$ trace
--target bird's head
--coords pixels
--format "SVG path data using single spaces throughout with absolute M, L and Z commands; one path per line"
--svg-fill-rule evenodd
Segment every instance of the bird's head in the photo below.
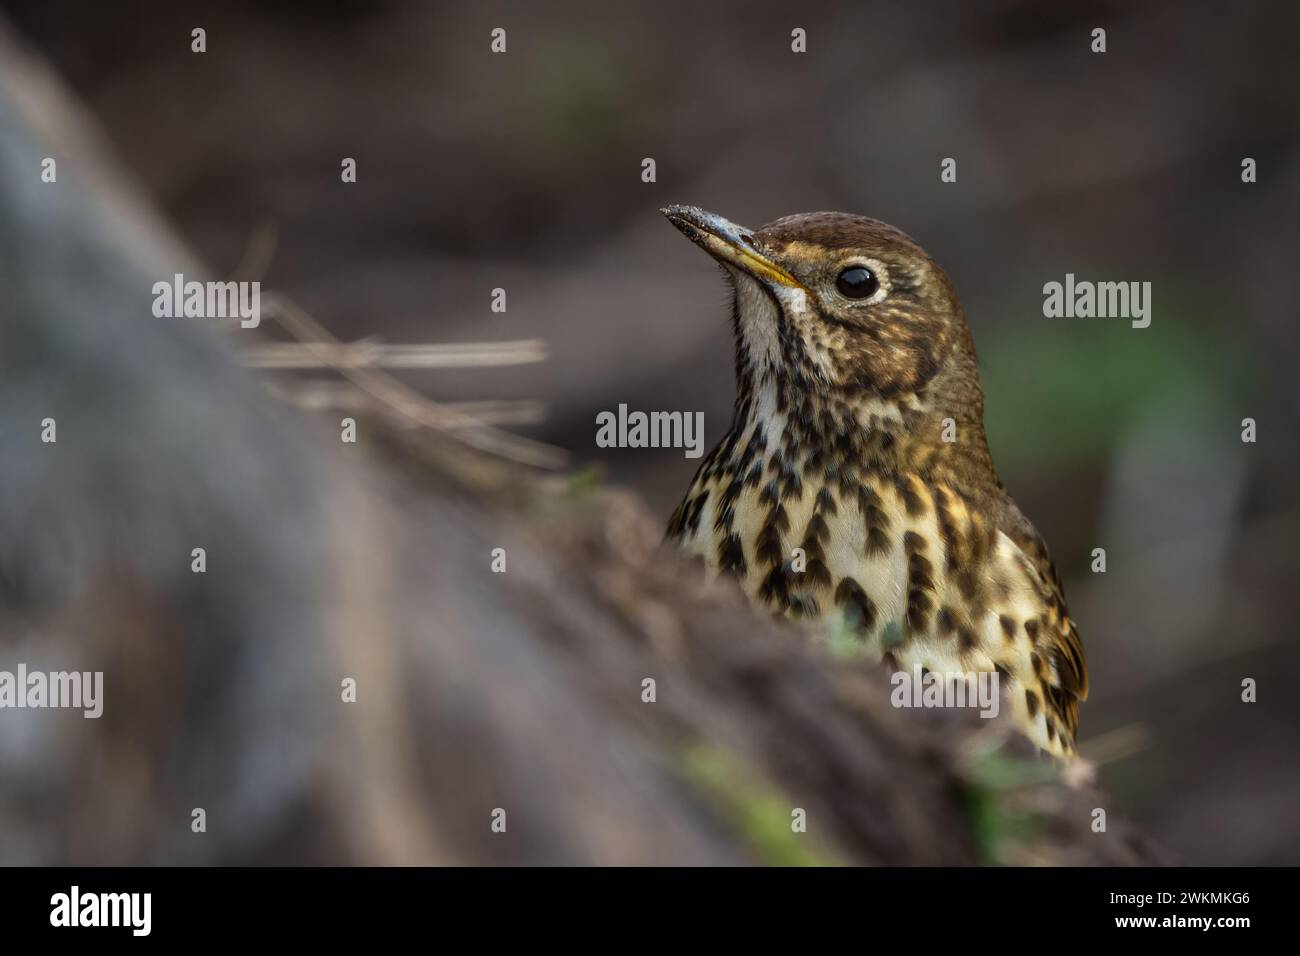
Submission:
M 913 240 L 890 225 L 860 216 L 824 212 L 787 216 L 753 231 L 695 207 L 676 205 L 661 210 L 670 222 L 721 263 L 734 285 L 738 369 L 742 388 L 771 380 L 836 403 L 852 404 L 865 398 L 919 412 L 940 406 L 978 412 L 982 404 L 971 342 L 962 312 L 947 276 Z

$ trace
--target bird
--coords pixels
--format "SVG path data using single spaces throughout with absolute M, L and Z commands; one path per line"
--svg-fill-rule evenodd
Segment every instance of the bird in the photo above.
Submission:
M 781 618 L 838 619 L 855 641 L 897 673 L 994 674 L 1015 726 L 1041 750 L 1068 761 L 1077 757 L 1078 703 L 1088 697 L 1088 676 L 1082 641 L 1067 608 L 1063 586 L 1042 537 L 1013 500 L 995 471 L 983 426 L 983 394 L 973 339 L 951 280 L 917 242 L 891 224 L 837 211 L 790 215 L 752 231 L 698 207 L 674 204 L 660 210 L 669 222 L 718 261 L 731 286 L 737 394 L 731 428 L 700 464 L 668 527 L 667 538 L 719 574 L 734 574 L 750 602 Z

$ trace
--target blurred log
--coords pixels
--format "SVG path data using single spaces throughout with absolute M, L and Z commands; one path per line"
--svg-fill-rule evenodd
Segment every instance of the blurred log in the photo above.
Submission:
M 698 570 L 658 548 L 660 529 L 635 500 L 569 479 L 546 478 L 427 430 L 390 428 L 381 416 L 361 415 L 358 445 L 340 443 L 335 426 L 290 409 L 236 361 L 231 338 L 199 321 L 153 318 L 151 284 L 200 269 L 132 193 L 45 70 L 0 32 L 0 666 L 104 671 L 104 716 L 96 721 L 68 711 L 0 710 L 0 863 L 785 863 L 964 864 L 980 862 L 1122 863 L 1152 859 L 1146 843 L 1113 818 L 1105 835 L 1089 831 L 1097 796 L 1063 785 L 1048 766 L 1001 752 L 957 715 L 890 710 L 883 676 L 865 664 L 844 662 L 752 615 L 729 586 L 704 584 Z M 58 183 L 41 182 L 40 161 L 58 159 Z M 206 549 L 207 573 L 191 572 L 191 549 Z M 790 831 L 794 807 L 807 811 L 807 834 Z M 505 549 L 507 572 L 490 572 L 492 549 Z M 41 442 L 43 419 L 57 421 L 57 443 Z M 357 702 L 343 702 L 341 683 L 356 680 Z M 206 833 L 191 830 L 194 809 L 206 811 Z M 655 680 L 656 701 L 642 701 L 644 679 Z M 506 811 L 506 832 L 492 830 L 495 810 Z

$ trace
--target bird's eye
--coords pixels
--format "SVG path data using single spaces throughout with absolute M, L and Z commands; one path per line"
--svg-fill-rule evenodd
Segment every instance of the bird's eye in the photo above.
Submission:
M 852 266 L 843 270 L 836 279 L 836 286 L 838 291 L 847 298 L 856 299 L 868 298 L 874 294 L 879 287 L 879 283 L 874 273 L 869 269 L 863 266 Z

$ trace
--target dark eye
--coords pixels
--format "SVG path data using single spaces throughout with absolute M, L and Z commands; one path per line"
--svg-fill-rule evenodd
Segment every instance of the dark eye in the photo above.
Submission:
M 879 283 L 874 273 L 868 268 L 861 266 L 852 266 L 842 271 L 837 278 L 836 287 L 841 294 L 852 299 L 868 298 L 876 292 L 879 287 Z

